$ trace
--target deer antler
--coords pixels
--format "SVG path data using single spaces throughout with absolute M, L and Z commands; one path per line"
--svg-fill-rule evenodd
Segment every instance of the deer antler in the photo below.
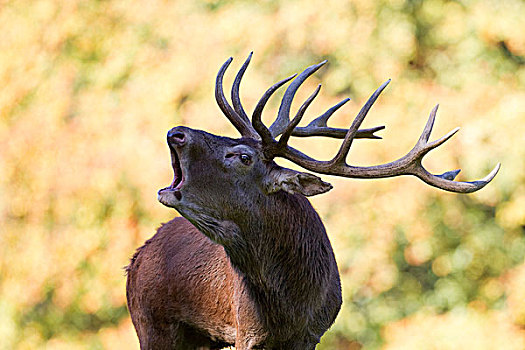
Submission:
M 383 126 L 368 129 L 358 130 L 372 106 L 391 80 L 384 82 L 371 96 L 359 112 L 349 129 L 339 129 L 327 127 L 327 121 L 333 113 L 350 99 L 345 99 L 332 107 L 305 127 L 297 127 L 308 107 L 320 91 L 320 84 L 299 109 L 294 118 L 290 121 L 289 114 L 294 95 L 302 83 L 323 65 L 327 62 L 323 62 L 309 67 L 297 76 L 293 75 L 275 84 L 268 89 L 259 101 L 253 113 L 250 133 L 256 132 L 263 145 L 263 151 L 266 158 L 271 159 L 278 157 L 286 158 L 304 168 L 318 173 L 353 178 L 382 178 L 413 174 L 429 185 L 452 192 L 467 193 L 476 191 L 482 188 L 492 180 L 500 169 L 500 163 L 483 179 L 470 182 L 453 181 L 460 171 L 459 169 L 436 175 L 429 172 L 422 166 L 422 161 L 425 155 L 451 138 L 459 129 L 458 127 L 439 139 L 431 142 L 428 141 L 436 116 L 438 105 L 432 109 L 425 127 L 415 146 L 404 156 L 390 163 L 366 167 L 347 165 L 346 159 L 354 138 L 368 138 L 375 139 L 380 138 L 373 133 L 384 128 Z M 334 138 L 344 138 L 340 148 L 336 155 L 330 161 L 321 161 L 313 159 L 287 144 L 291 136 L 324 136 Z M 219 101 L 221 109 L 244 136 L 243 132 L 238 126 L 248 129 L 246 122 L 248 119 L 238 99 L 238 86 L 251 56 L 248 59 L 237 76 L 232 93 L 235 107 L 235 111 L 228 105 L 229 109 L 223 107 Z M 268 129 L 261 121 L 261 115 L 266 103 L 275 91 L 295 77 L 293 81 L 287 89 L 282 99 L 277 118 Z M 222 82 L 222 76 L 231 59 L 223 65 L 216 80 L 219 86 Z M 235 113 L 237 120 L 233 121 L 231 112 Z M 278 142 L 275 138 L 280 135 Z M 222 101 L 226 101 L 223 95 Z
M 422 134 L 413 149 L 404 156 L 392 162 L 375 166 L 365 167 L 350 166 L 346 162 L 346 158 L 351 146 L 352 142 L 356 137 L 358 130 L 364 119 L 374 103 L 391 80 L 387 80 L 372 95 L 362 108 L 347 131 L 342 144 L 336 155 L 330 161 L 318 161 L 287 145 L 291 131 L 299 123 L 304 111 L 311 101 L 317 95 L 318 89 L 307 100 L 300 109 L 296 116 L 287 126 L 278 142 L 272 138 L 272 142 L 266 141 L 265 154 L 268 158 L 283 157 L 307 169 L 319 173 L 354 178 L 381 178 L 405 175 L 415 175 L 428 184 L 447 191 L 465 193 L 473 192 L 482 188 L 492 180 L 499 170 L 500 163 L 483 179 L 471 182 L 458 182 L 453 180 L 460 171 L 459 169 L 436 175 L 430 173 L 421 164 L 423 157 L 433 149 L 438 147 L 452 137 L 460 128 L 455 129 L 436 141 L 428 142 L 437 112 L 438 106 L 433 109 Z M 306 69 L 303 73 L 310 74 L 310 70 Z

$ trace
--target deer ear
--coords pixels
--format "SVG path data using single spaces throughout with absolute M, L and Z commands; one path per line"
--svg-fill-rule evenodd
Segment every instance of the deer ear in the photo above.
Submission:
M 299 193 L 307 196 L 311 196 L 327 192 L 334 187 L 330 184 L 325 182 L 317 176 L 308 173 L 300 172 L 285 168 L 279 168 L 271 171 L 268 180 L 265 185 L 265 188 L 268 194 L 274 193 L 280 190 L 293 194 Z

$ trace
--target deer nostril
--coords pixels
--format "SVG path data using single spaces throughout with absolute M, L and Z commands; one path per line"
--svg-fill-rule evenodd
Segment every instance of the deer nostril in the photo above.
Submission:
M 182 146 L 186 141 L 185 135 L 183 132 L 176 130 L 173 129 L 169 131 L 167 137 L 169 143 L 179 146 Z

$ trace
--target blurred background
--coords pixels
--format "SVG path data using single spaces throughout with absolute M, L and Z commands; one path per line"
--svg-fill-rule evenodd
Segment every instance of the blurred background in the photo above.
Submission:
M 237 133 L 217 108 L 212 92 L 217 69 L 230 56 L 236 58 L 224 81 L 227 87 L 250 50 L 255 52 L 241 89 L 245 107 L 251 111 L 259 97 L 272 83 L 326 58 L 329 62 L 298 93 L 294 109 L 322 82 L 324 88 L 305 116 L 306 122 L 346 96 L 353 99 L 332 118 L 331 126 L 347 127 L 365 100 L 386 78 L 393 80 L 367 117 L 363 127 L 386 125 L 382 140 L 356 140 L 348 158 L 352 165 L 370 165 L 387 162 L 402 156 L 414 145 L 434 104 L 441 103 L 432 138 L 436 139 L 458 125 L 463 129 L 451 140 L 428 156 L 424 166 L 436 173 L 462 167 L 459 181 L 482 178 L 500 161 L 503 167 L 491 185 L 472 195 L 451 194 L 431 187 L 412 177 L 367 181 L 323 177 L 336 187 L 330 192 L 311 199 L 326 225 L 336 253 L 343 281 L 344 304 L 335 324 L 323 338 L 319 349 L 525 349 L 525 2 L 518 0 L 469 1 L 423 0 L 370 1 L 310 0 L 237 1 L 219 0 L 168 1 L 156 0 L 0 0 L 0 349 L 138 349 L 138 342 L 126 308 L 124 267 L 137 247 L 177 213 L 156 202 L 156 191 L 170 183 L 172 174 L 165 136 L 168 129 L 179 124 L 237 138 Z M 330 158 L 340 142 L 313 138 L 293 141 L 295 146 L 320 159 Z M 267 124 L 276 114 L 279 97 L 271 100 L 264 117 Z

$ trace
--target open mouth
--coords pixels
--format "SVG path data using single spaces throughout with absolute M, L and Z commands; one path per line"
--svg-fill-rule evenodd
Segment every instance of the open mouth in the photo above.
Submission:
M 175 189 L 178 190 L 182 185 L 184 181 L 184 178 L 180 162 L 179 157 L 176 151 L 172 149 L 171 152 L 171 157 L 172 165 L 174 173 L 174 177 L 172 182 L 169 188 Z
M 171 156 L 171 160 L 172 166 L 174 173 L 174 177 L 170 186 L 167 187 L 160 190 L 159 192 L 169 191 L 174 193 L 175 197 L 180 201 L 182 197 L 180 190 L 184 182 L 184 177 L 179 157 L 176 151 L 170 146 Z

